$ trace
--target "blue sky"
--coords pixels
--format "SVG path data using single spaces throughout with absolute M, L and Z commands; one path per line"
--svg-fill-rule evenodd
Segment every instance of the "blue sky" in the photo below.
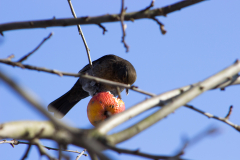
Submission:
M 167 35 L 161 35 L 158 24 L 150 19 L 137 20 L 133 22 L 127 22 L 126 41 L 131 50 L 126 54 L 121 39 L 122 34 L 120 22 L 110 23 L 103 23 L 107 30 L 106 34 L 102 36 L 102 30 L 96 25 L 83 25 L 82 29 L 90 49 L 92 61 L 106 54 L 114 54 L 130 61 L 134 66 L 137 72 L 137 80 L 135 84 L 141 89 L 157 94 L 173 89 L 200 81 L 231 65 L 235 60 L 240 58 L 239 50 L 240 24 L 239 1 L 212 0 L 200 3 L 169 14 L 165 17 L 157 17 L 164 24 L 167 31 Z M 215 126 L 222 130 L 220 134 L 208 137 L 187 149 L 183 158 L 201 160 L 212 160 L 239 159 L 239 133 L 229 126 L 221 122 L 206 117 L 186 108 L 180 108 L 166 118 L 129 140 L 117 146 L 128 149 L 139 149 L 143 152 L 154 154 L 173 155 L 182 146 L 182 137 L 191 138 L 210 126 Z M 23 63 L 68 72 L 76 73 L 88 63 L 86 52 L 80 36 L 78 35 L 76 26 L 69 27 L 53 27 L 42 29 L 17 30 L 4 32 L 4 37 L 0 46 L 0 58 L 5 58 L 11 54 L 15 55 L 14 61 L 33 50 L 51 31 L 55 34 L 42 47 Z M 45 106 L 69 90 L 74 84 L 77 79 L 72 77 L 61 77 L 46 73 L 17 68 L 0 64 L 0 70 L 7 74 L 23 87 L 38 97 L 39 101 Z M 47 0 L 37 1 L 24 0 L 26 1 L 1 1 L 0 23 L 19 21 L 49 19 L 54 17 L 59 18 L 68 18 L 72 17 L 67 1 Z M 236 124 L 240 124 L 240 104 L 239 100 L 240 86 L 228 87 L 225 91 L 216 90 L 206 92 L 189 103 L 202 110 L 224 118 L 227 113 L 230 105 L 234 106 L 230 121 Z M 0 81 L 0 123 L 22 120 L 47 120 L 4 84 Z M 93 16 L 116 13 L 120 12 L 120 1 L 112 1 L 108 0 L 94 1 L 72 1 L 74 7 L 78 17 L 85 16 Z M 81 128 L 93 128 L 87 118 L 86 109 L 90 96 L 77 104 L 67 115 L 63 120 L 72 125 Z M 5 160 L 20 159 L 25 152 L 27 145 L 18 145 L 14 149 L 9 145 L 3 143 L 0 147 L 1 153 L 0 158 Z M 131 91 L 128 96 L 122 93 L 123 99 L 127 108 L 144 100 L 148 96 Z M 127 12 L 136 11 L 144 8 L 149 5 L 151 1 L 126 1 L 125 3 L 128 8 Z M 150 110 L 115 129 L 114 132 L 122 129 L 144 118 L 155 110 Z M 130 156 L 107 151 L 115 159 L 123 160 L 125 159 L 140 160 L 144 158 Z M 156 0 L 154 8 L 160 7 L 177 2 L 172 0 Z M 35 159 L 40 156 L 34 146 L 28 159 Z M 43 145 L 55 147 L 55 143 L 44 140 Z M 82 148 L 77 148 L 69 145 L 69 149 L 82 151 Z M 49 151 L 51 155 L 56 155 L 56 151 Z M 71 152 L 70 156 L 74 159 L 76 155 Z M 81 157 L 82 160 L 89 159 L 89 157 Z

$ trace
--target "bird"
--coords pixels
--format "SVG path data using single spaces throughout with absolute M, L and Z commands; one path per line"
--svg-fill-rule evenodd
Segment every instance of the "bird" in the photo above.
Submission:
M 99 83 L 95 82 L 95 81 L 80 77 L 71 89 L 66 93 L 57 99 L 52 102 L 48 105 L 48 111 L 54 113 L 54 117 L 61 119 L 70 111 L 72 107 L 76 105 L 80 100 L 85 98 L 89 96 L 93 96 L 98 93 L 103 92 L 108 92 L 108 91 L 116 97 L 118 93 L 116 86 L 112 86 L 107 84 Z M 136 71 L 133 65 L 128 61 L 122 58 L 112 54 L 108 54 L 92 62 L 92 69 L 89 64 L 82 68 L 79 72 L 80 73 L 86 74 L 105 79 L 126 84 L 132 85 L 136 80 L 137 76 Z M 123 87 L 119 87 L 121 93 L 124 89 Z

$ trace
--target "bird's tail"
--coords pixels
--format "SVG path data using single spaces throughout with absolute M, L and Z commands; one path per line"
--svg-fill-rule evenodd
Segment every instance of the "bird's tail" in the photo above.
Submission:
M 66 93 L 57 99 L 52 102 L 48 105 L 48 111 L 53 112 L 54 112 L 54 117 L 59 118 L 63 118 L 74 105 L 80 101 L 81 100 L 69 102 L 68 98 L 70 94 L 70 91 Z
M 68 113 L 70 109 L 82 99 L 87 97 L 90 95 L 85 91 L 83 90 L 81 85 L 78 80 L 73 87 L 72 87 L 71 91 L 70 89 L 67 93 L 66 93 L 57 99 L 52 102 L 48 105 L 48 111 L 53 112 L 54 112 L 54 117 L 58 118 L 62 118 Z

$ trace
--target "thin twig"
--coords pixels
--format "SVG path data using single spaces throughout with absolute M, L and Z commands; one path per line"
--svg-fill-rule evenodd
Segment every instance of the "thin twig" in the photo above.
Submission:
M 166 34 L 167 31 L 164 29 L 164 25 L 156 18 L 154 17 L 150 18 L 152 19 L 158 23 L 160 27 L 160 30 L 163 35 Z
M 86 41 L 81 28 L 80 25 L 80 24 L 77 25 L 78 29 L 79 35 L 81 35 L 87 54 L 89 63 L 91 70 L 93 68 L 90 54 L 90 49 L 89 49 Z M 71 2 L 71 0 L 68 0 L 69 5 L 73 16 L 76 20 L 77 17 L 74 10 L 73 6 Z
M 210 128 L 208 129 L 203 131 L 199 133 L 191 139 L 189 140 L 184 139 L 183 145 L 182 146 L 175 156 L 172 157 L 172 159 L 178 158 L 182 155 L 183 155 L 186 149 L 190 147 L 189 146 L 195 145 L 195 144 L 199 142 L 204 138 L 213 134 L 215 134 L 220 131 L 219 130 L 218 128 Z
M 119 87 L 115 87 L 117 88 L 118 98 L 122 99 L 120 89 Z
M 100 78 L 85 74 L 79 73 L 75 73 L 63 72 L 55 70 L 49 69 L 46 68 L 33 66 L 29 65 L 25 65 L 21 63 L 11 61 L 4 59 L 0 59 L 0 63 L 3 63 L 8 65 L 15 66 L 26 69 L 34 70 L 39 71 L 50 73 L 61 76 L 66 76 L 79 77 L 88 79 L 93 80 L 94 80 L 99 83 L 102 83 L 114 86 L 122 87 L 133 90 L 134 91 L 147 95 L 151 96 L 155 96 L 155 94 L 145 91 L 142 90 L 135 86 L 131 86 L 126 84 L 121 83 L 108 80 Z
M 11 59 L 15 57 L 14 54 L 12 54 L 5 59 L 11 61 Z
M 129 47 L 126 42 L 125 40 L 126 32 L 127 31 L 125 31 L 127 26 L 126 25 L 125 23 L 124 25 L 124 15 L 126 11 L 126 8 L 124 8 L 124 0 L 121 0 L 121 11 L 120 16 L 122 31 L 122 35 L 123 33 L 122 38 L 122 44 L 123 42 L 125 49 L 126 47 L 126 52 L 130 51 L 129 50 Z
M 13 146 L 18 144 L 14 141 L 16 140 L 6 141 L 8 140 L 2 140 L 1 142 L 0 140 L 0 144 L 8 143 L 9 144 L 14 148 L 16 146 Z
M 58 159 L 61 160 L 63 156 L 62 149 L 63 151 L 63 144 L 62 146 L 59 142 L 58 144 L 59 150 L 58 155 Z M 45 146 L 44 148 L 46 148 Z
M 233 106 L 231 105 L 229 108 L 229 110 L 226 116 L 225 117 L 226 120 L 230 119 L 229 118 L 232 113 Z
M 23 57 L 19 60 L 17 62 L 21 63 L 22 62 L 25 60 L 31 55 L 35 52 L 42 46 L 44 42 L 48 40 L 53 34 L 54 33 L 50 33 L 47 37 L 43 39 L 41 43 L 32 51 Z
M 1 24 L 0 27 L 0 33 L 4 31 L 20 29 L 24 29 L 29 28 L 29 29 L 38 28 L 42 28 L 58 26 L 67 26 L 81 24 L 79 25 L 88 24 L 96 24 L 103 23 L 120 21 L 119 16 L 120 18 L 120 14 L 111 14 L 113 15 L 105 14 L 107 15 L 92 17 L 83 17 L 75 19 L 76 18 L 64 19 L 53 19 L 47 20 L 33 21 L 17 22 Z M 184 0 L 161 8 L 157 8 L 152 10 L 148 10 L 144 12 L 139 11 L 127 13 L 125 14 L 124 19 L 126 21 L 133 21 L 133 20 L 146 18 L 158 16 L 164 16 L 170 13 L 175 11 L 179 11 L 181 9 L 194 4 L 205 1 L 206 0 Z
M 240 126 L 233 123 L 228 120 L 228 118 L 225 118 L 228 116 L 229 117 L 232 111 L 232 107 L 231 105 L 228 113 L 227 116 L 223 118 L 221 117 L 216 116 L 206 112 L 200 110 L 191 105 L 185 104 L 187 105 L 183 105 L 186 107 L 198 112 L 199 113 L 200 113 L 208 117 L 208 118 L 212 118 L 218 120 L 227 124 L 234 128 L 238 131 L 240 132 Z
M 168 159 L 172 157 L 170 156 L 155 155 L 144 153 L 139 151 L 139 149 L 135 150 L 130 150 L 118 148 L 114 146 L 110 145 L 106 145 L 106 147 L 118 153 L 123 153 L 133 155 L 147 158 L 157 160 L 161 159 L 162 160 Z M 178 158 L 175 160 L 182 160 L 184 159 Z
M 0 140 L 0 144 L 6 143 L 16 145 L 21 144 L 25 144 L 29 145 L 32 143 L 26 142 L 15 140 L 6 141 L 8 140 L 2 140 L 1 142 Z M 59 151 L 59 149 L 58 148 L 54 148 L 42 145 L 42 147 L 43 147 L 49 150 Z M 82 152 L 71 150 L 63 150 L 61 151 L 74 153 L 81 154 Z M 84 156 L 88 156 L 88 154 L 83 154 Z M 34 145 L 36 144 L 31 144 Z
M 28 156 L 30 150 L 32 146 L 32 144 L 29 144 L 27 149 L 21 160 L 25 160 Z
M 34 139 L 32 143 L 37 146 L 37 147 L 39 151 L 41 156 L 45 155 L 46 156 L 50 159 L 48 160 L 56 160 L 56 159 L 49 155 L 44 148 L 40 143 L 38 139 Z
M 154 4 L 155 0 L 152 0 L 151 4 L 147 7 L 144 9 L 140 11 L 143 12 L 144 12 L 148 10 L 154 6 Z
M 82 155 L 84 154 L 85 151 L 86 153 L 86 149 L 84 149 L 76 158 L 76 160 L 79 160 Z
M 106 28 L 101 24 L 100 23 L 96 25 L 100 26 L 99 27 L 103 29 L 103 34 L 104 36 L 105 32 L 107 32 Z

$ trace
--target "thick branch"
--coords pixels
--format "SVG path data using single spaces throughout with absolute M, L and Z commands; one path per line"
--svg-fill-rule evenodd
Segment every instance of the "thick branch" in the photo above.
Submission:
M 101 159 L 105 159 L 108 160 L 108 159 L 105 155 L 101 153 L 102 148 L 103 149 L 102 145 L 93 138 L 88 137 L 88 135 L 76 134 L 77 133 L 67 132 L 63 130 L 58 130 L 54 127 L 52 123 L 48 121 L 19 121 L 15 122 L 11 122 L 0 124 L 0 139 L 7 139 L 5 138 L 18 139 L 28 140 L 30 141 L 36 137 L 40 139 L 50 139 L 55 141 L 61 144 L 72 144 L 77 146 L 86 148 L 89 150 L 91 150 L 98 155 Z
M 1 79 L 5 82 L 15 91 L 25 100 L 39 111 L 48 118 L 50 119 L 56 130 L 53 135 L 54 137 L 50 139 L 54 139 L 57 143 L 69 144 L 73 144 L 93 151 L 98 155 L 100 159 L 105 159 L 105 160 L 109 159 L 108 157 L 101 153 L 102 147 L 103 147 L 99 142 L 92 138 L 87 138 L 86 133 L 83 131 L 87 131 L 71 127 L 58 120 L 45 110 L 45 108 L 39 103 L 28 93 L 22 88 L 0 71 L 0 79 Z M 0 138 L 15 138 L 14 135 L 17 136 L 19 135 L 17 130 L 14 130 L 17 128 L 15 124 L 11 125 L 10 124 L 10 129 L 6 129 L 11 132 L 8 133 L 10 134 L 0 135 Z M 38 139 L 44 132 L 45 128 L 40 128 L 42 129 L 38 132 L 31 135 L 31 139 L 35 138 L 37 135 Z M 2 125 L 0 127 L 0 133 L 3 129 L 3 127 L 8 128 L 9 126 Z M 22 136 L 26 136 L 29 137 L 29 133 L 27 132 Z M 7 137 L 11 134 L 13 134 L 13 137 Z M 24 139 L 27 137 L 21 138 L 23 137 L 19 137 L 19 139 Z M 24 127 L 30 127 L 30 125 L 28 125 Z M 60 137 L 60 139 L 56 139 L 56 137 Z M 59 134 L 59 136 L 55 135 Z
M 233 65 L 223 70 L 212 76 L 201 82 L 189 90 L 187 91 L 175 98 L 170 102 L 160 109 L 151 115 L 134 125 L 118 133 L 109 136 L 109 140 L 114 144 L 124 141 L 132 137 L 142 131 L 146 129 L 160 120 L 164 118 L 180 107 L 184 105 L 188 102 L 190 101 L 204 92 L 211 89 L 237 74 L 240 70 L 240 61 L 236 61 Z
M 211 89 L 215 87 L 219 84 L 237 74 L 240 70 L 240 64 L 237 60 L 233 65 L 220 72 L 213 76 L 200 83 L 199 83 L 192 87 L 188 86 L 188 90 L 183 93 L 181 90 L 174 90 L 160 95 L 144 101 L 134 106 L 127 110 L 112 117 L 100 124 L 100 125 L 97 129 L 100 133 L 105 134 L 110 130 L 120 124 L 126 121 L 130 118 L 135 116 L 152 107 L 159 105 L 159 102 L 168 96 L 171 95 L 170 99 L 171 98 L 178 95 L 171 94 L 174 93 L 180 92 L 181 95 L 177 97 L 174 101 L 170 102 L 165 106 L 161 109 L 137 124 L 131 127 L 122 134 L 120 133 L 116 136 L 112 134 L 112 142 L 117 143 L 121 142 L 121 141 L 131 137 L 150 126 L 168 115 L 181 106 L 185 104 L 200 94 L 207 90 Z M 118 137 L 119 139 L 115 138 Z
M 38 102 L 30 93 L 26 92 L 23 88 L 18 85 L 8 77 L 4 74 L 1 71 L 0 73 L 0 79 L 1 79 L 7 84 L 15 91 L 25 100 L 32 106 L 40 112 L 50 120 L 51 120 L 54 125 L 58 128 L 65 129 L 67 131 L 76 132 L 80 131 L 75 129 L 71 127 L 70 127 L 59 120 L 55 118 L 46 110 L 44 106 L 43 106 L 39 103 Z
M 47 121 L 18 121 L 16 122 L 11 122 L 0 124 L 0 139 L 4 139 L 8 138 L 17 139 L 31 140 L 36 137 L 34 136 L 37 134 L 40 132 L 42 133 L 38 136 L 38 138 L 51 139 L 59 139 L 57 136 L 61 134 L 55 134 L 57 130 L 56 130 L 51 122 Z
M 80 24 L 82 25 L 85 24 L 97 24 L 109 22 L 113 22 L 120 21 L 120 14 L 113 14 L 111 15 L 107 14 L 107 15 L 92 17 L 83 17 L 75 19 L 76 18 L 62 19 L 52 19 L 48 20 L 32 21 L 19 22 L 7 23 L 0 25 L 0 33 L 4 31 L 20 29 L 39 28 L 43 28 L 57 26 L 68 26 Z M 184 0 L 171 5 L 166 6 L 164 7 L 151 10 L 147 10 L 143 12 L 141 11 L 126 13 L 124 15 L 124 20 L 127 21 L 131 21 L 136 19 L 140 19 L 153 17 L 158 16 L 164 16 L 170 13 L 181 9 L 194 4 L 204 1 L 205 0 Z

